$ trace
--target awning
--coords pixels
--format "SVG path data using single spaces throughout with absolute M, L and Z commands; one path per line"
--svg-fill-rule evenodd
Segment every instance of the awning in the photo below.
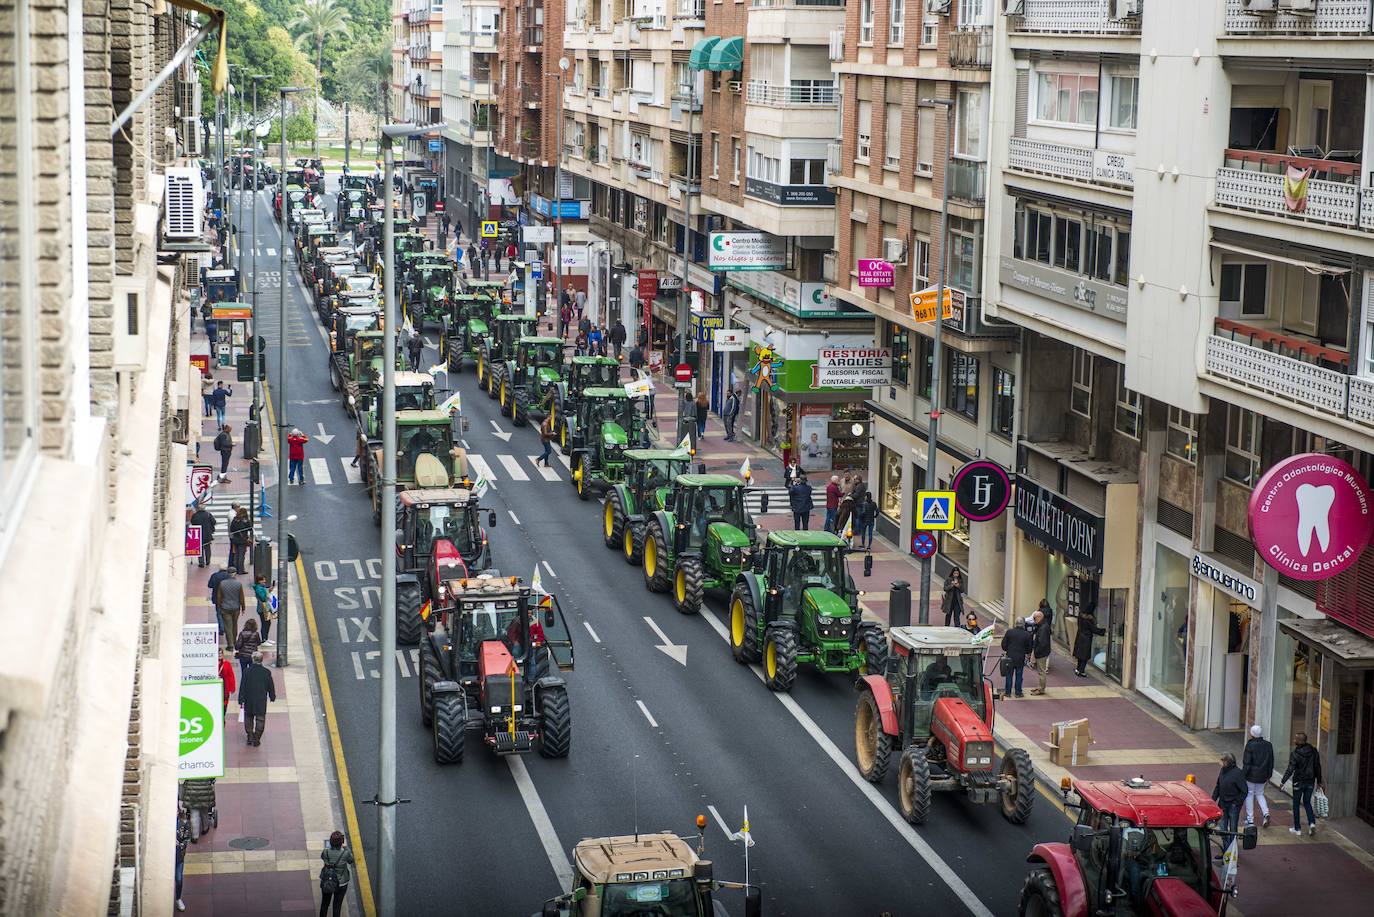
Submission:
M 1277 622 L 1281 630 L 1331 656 L 1346 668 L 1361 669 L 1374 669 L 1374 640 L 1327 617 L 1313 619 L 1303 618 L 1281 619 Z
M 688 60 L 688 65 L 690 69 L 701 70 L 708 69 L 710 55 L 715 46 L 722 40 L 719 36 L 708 36 L 697 40 L 690 52 Z
M 711 50 L 708 64 L 705 69 L 716 71 L 737 71 L 742 70 L 743 58 L 743 38 L 737 36 L 721 39 Z
M 1309 273 L 1316 275 L 1322 274 L 1336 276 L 1343 275 L 1351 272 L 1349 267 L 1336 267 L 1291 257 L 1279 255 L 1261 250 L 1248 248 L 1230 243 L 1214 240 L 1210 242 L 1212 247 L 1218 250 L 1249 257 L 1278 262 L 1302 268 Z

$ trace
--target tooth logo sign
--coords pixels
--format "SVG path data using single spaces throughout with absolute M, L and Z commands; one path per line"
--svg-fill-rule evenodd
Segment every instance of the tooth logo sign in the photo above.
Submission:
M 1359 472 L 1341 459 L 1319 454 L 1302 454 L 1284 460 L 1268 470 L 1255 487 L 1250 498 L 1248 516 L 1251 538 L 1266 563 L 1287 576 L 1301 580 L 1324 580 L 1355 564 L 1374 533 L 1374 495 Z

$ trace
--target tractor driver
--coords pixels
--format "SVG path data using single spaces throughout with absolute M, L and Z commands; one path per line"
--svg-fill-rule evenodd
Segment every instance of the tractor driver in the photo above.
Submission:
M 438 444 L 437 438 L 427 427 L 420 427 L 411 438 L 406 450 L 410 460 L 411 469 L 415 468 L 419 457 L 424 454 L 432 452 Z
M 945 656 L 941 655 L 934 660 L 926 669 L 923 676 L 923 691 L 928 695 L 933 694 L 940 684 L 954 681 L 954 674 Z

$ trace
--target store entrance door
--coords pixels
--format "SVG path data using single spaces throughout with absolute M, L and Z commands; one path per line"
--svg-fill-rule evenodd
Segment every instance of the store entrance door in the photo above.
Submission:
M 1219 589 L 1211 589 L 1212 596 L 1211 621 L 1207 670 L 1200 700 L 1206 705 L 1204 728 L 1228 730 L 1240 729 L 1245 721 L 1248 700 L 1249 636 L 1252 608 Z

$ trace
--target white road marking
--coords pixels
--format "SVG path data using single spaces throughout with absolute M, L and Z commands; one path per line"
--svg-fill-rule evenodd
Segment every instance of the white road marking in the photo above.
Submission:
M 510 516 L 514 524 L 520 525 L 520 521 L 514 512 L 508 509 L 508 513 Z
M 546 560 L 541 560 L 541 564 L 551 577 L 557 577 L 557 575 L 549 564 Z
M 674 644 L 651 617 L 643 615 L 643 619 L 663 643 L 655 647 L 682 665 L 686 667 L 687 645 Z
M 538 473 L 547 481 L 557 481 L 561 480 L 557 472 L 550 467 L 537 463 L 538 456 L 527 456 L 527 457 Z
M 708 810 L 727 839 L 733 841 L 737 840 L 739 836 L 736 832 L 732 832 L 714 805 L 708 805 Z
M 594 630 L 589 622 L 584 621 L 584 626 L 594 641 L 596 643 L 600 644 L 601 640 Z
M 659 728 L 659 725 L 643 702 L 637 699 L 636 703 L 643 714 L 653 728 Z
M 346 482 L 350 484 L 362 484 L 362 473 L 360 468 L 352 465 L 351 460 L 341 456 L 340 458 Z
M 512 479 L 516 481 L 528 481 L 529 477 L 520 465 L 515 457 L 507 454 L 500 454 L 498 459 Z
M 489 482 L 494 485 L 495 483 L 495 478 L 491 468 L 480 455 L 469 453 L 467 456 L 467 460 L 480 477 L 484 477 Z
M 558 888 L 571 888 L 573 877 L 572 867 L 545 808 L 521 758 L 513 755 L 506 759 L 528 813 L 558 881 Z
M 311 475 L 316 486 L 332 484 L 332 480 L 328 465 L 328 459 L 321 457 L 313 457 L 308 460 L 310 465 Z
M 565 468 L 570 471 L 571 469 L 569 457 L 561 453 L 555 453 L 558 459 Z
M 270 257 L 275 257 L 277 253 L 275 248 L 271 247 L 267 247 L 265 250 L 266 255 Z
M 993 917 L 992 913 L 971 889 L 921 836 L 910 825 L 873 784 L 864 779 L 855 766 L 790 695 L 770 692 L 791 714 L 822 750 L 902 837 L 945 883 L 975 917 Z M 699 613 L 724 641 L 728 641 L 728 631 L 713 612 L 703 607 Z M 756 665 L 750 667 L 761 682 L 765 679 L 762 670 Z

